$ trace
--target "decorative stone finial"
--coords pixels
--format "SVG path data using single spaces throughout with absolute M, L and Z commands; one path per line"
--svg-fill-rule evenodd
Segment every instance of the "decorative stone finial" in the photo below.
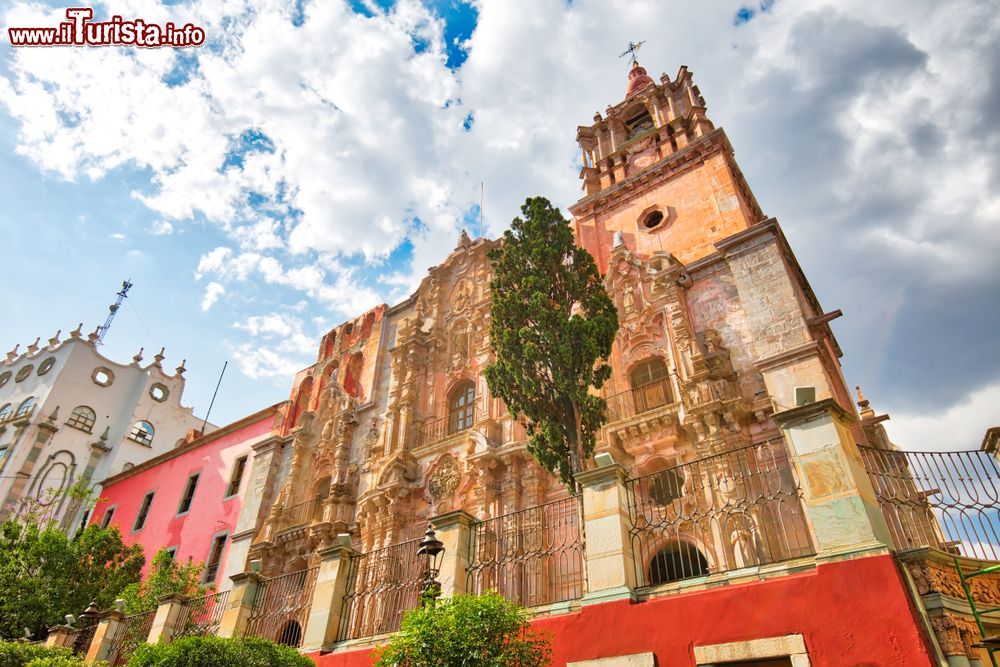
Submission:
M 133 356 L 132 361 L 132 365 L 138 366 L 141 361 L 142 361 L 143 357 L 142 355 L 145 347 L 141 347 L 137 354 Z
M 38 351 L 39 347 L 38 343 L 40 342 L 40 336 L 35 338 L 35 341 L 27 346 L 27 354 L 33 354 Z
M 859 385 L 856 385 L 856 390 L 858 398 L 857 404 L 861 409 L 860 413 L 863 418 L 875 417 L 875 412 L 870 406 L 870 402 L 864 395 Z
M 185 363 L 186 365 L 186 359 L 182 359 L 182 361 L 178 367 L 176 367 L 175 372 L 177 376 L 182 376 L 186 370 Z
M 99 337 L 100 325 L 98 325 L 92 333 L 88 334 L 87 340 L 92 343 L 97 341 Z
M 48 347 L 55 347 L 60 341 L 61 329 L 58 329 L 54 336 L 48 339 Z
M 463 229 L 460 235 L 457 247 L 466 247 L 471 245 L 471 239 L 465 229 Z
M 154 362 L 153 366 L 159 368 L 163 367 L 161 365 L 165 357 L 164 354 L 165 348 L 161 347 L 161 350 L 154 357 Z
M 623 235 L 622 231 L 615 231 L 613 237 L 613 249 L 624 245 Z
M 107 441 L 109 437 L 109 426 L 106 426 L 105 430 L 104 430 L 99 438 L 99 440 L 103 443 L 107 442 Z
M 81 322 L 70 334 L 71 338 L 80 338 L 82 330 L 83 323 Z
M 18 342 L 13 349 L 8 352 L 5 359 L 9 362 L 18 356 L 18 352 L 20 344 Z
M 626 92 L 626 97 L 630 97 L 650 85 L 654 84 L 653 78 L 649 77 L 646 70 L 634 60 L 628 76 L 629 80 Z
M 58 414 L 59 406 L 57 405 L 50 414 L 46 420 L 48 424 L 52 425 L 56 422 L 58 418 Z

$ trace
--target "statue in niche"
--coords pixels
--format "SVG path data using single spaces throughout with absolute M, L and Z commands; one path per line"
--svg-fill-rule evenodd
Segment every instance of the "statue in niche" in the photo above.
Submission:
M 467 278 L 462 278 L 457 283 L 451 295 L 451 305 L 454 312 L 462 312 L 469 304 L 473 296 L 474 288 L 471 280 Z
M 626 315 L 633 313 L 635 310 L 635 306 L 634 291 L 632 285 L 626 285 L 623 290 L 623 310 Z
M 451 366 L 454 368 L 464 365 L 469 356 L 469 336 L 468 325 L 463 322 L 456 324 L 452 333 L 451 346 Z

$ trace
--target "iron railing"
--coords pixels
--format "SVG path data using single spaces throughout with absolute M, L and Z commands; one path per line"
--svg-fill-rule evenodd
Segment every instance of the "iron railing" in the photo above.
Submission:
M 485 419 L 485 415 L 478 407 L 470 406 L 460 410 L 454 411 L 444 417 L 428 420 L 415 429 L 414 446 L 418 447 L 431 444 L 447 437 L 468 430 Z
M 268 639 L 296 648 L 301 642 L 311 606 L 318 570 L 317 566 L 264 580 L 259 584 L 244 636 L 254 636 Z
M 635 387 L 623 392 L 607 397 L 608 411 L 608 422 L 611 423 L 639 415 L 650 411 L 658 407 L 672 403 L 673 401 L 669 378 L 665 378 L 653 382 Z
M 630 535 L 637 585 L 644 587 L 742 568 L 762 565 L 814 554 L 815 549 L 801 496 L 801 491 L 789 462 L 784 440 L 780 438 L 681 465 L 626 482 L 630 524 Z
M 863 463 L 871 481 L 896 549 L 934 547 L 953 554 L 986 560 L 1000 560 L 1000 466 L 990 453 L 978 451 L 936 452 L 916 452 L 859 447 Z
M 284 507 L 280 510 L 280 525 L 282 530 L 291 527 L 309 524 L 315 517 L 320 504 L 321 498 L 317 496 L 308 500 Z
M 79 619 L 79 628 L 73 642 L 72 649 L 75 654 L 85 656 L 87 653 L 94 637 L 99 622 L 99 618 L 95 617 L 86 618 L 83 614 Z
M 573 496 L 472 524 L 468 573 L 468 591 L 477 595 L 494 588 L 506 598 L 528 607 L 581 598 L 585 594 L 584 541 L 580 527 L 581 509 L 579 496 Z
M 186 636 L 202 636 L 215 635 L 220 625 L 226 606 L 229 594 L 228 590 L 220 592 L 186 600 L 181 607 L 171 639 Z
M 117 625 L 111 640 L 107 659 L 109 664 L 114 667 L 126 664 L 134 651 L 141 644 L 146 642 L 156 613 L 155 609 L 135 614 L 124 616 Z
M 398 631 L 405 612 L 418 606 L 423 583 L 425 563 L 418 555 L 419 540 L 410 540 L 353 557 L 349 565 L 347 593 L 344 598 L 338 641 L 366 637 Z

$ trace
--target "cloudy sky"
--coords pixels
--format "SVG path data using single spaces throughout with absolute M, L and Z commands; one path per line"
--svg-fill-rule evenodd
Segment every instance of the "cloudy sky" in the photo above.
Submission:
M 209 43 L 198 49 L 77 48 L 16 49 L 0 38 L 0 223 L 6 283 L 0 294 L 0 352 L 83 322 L 90 330 L 102 322 L 122 278 L 136 283 L 107 340 L 105 353 L 125 362 L 143 345 L 148 357 L 165 345 L 170 366 L 187 357 L 187 403 L 204 415 L 223 361 L 231 363 L 211 420 L 221 424 L 287 396 L 292 373 L 314 361 L 317 340 L 329 328 L 379 302 L 398 302 L 453 246 L 463 225 L 478 233 L 480 184 L 485 183 L 485 233 L 498 235 L 527 195 L 543 194 L 565 208 L 580 196 L 575 128 L 624 95 L 627 65 L 618 55 L 629 41 L 646 40 L 639 58 L 654 77 L 688 64 L 708 103 L 709 115 L 731 138 L 740 164 L 766 213 L 779 219 L 825 308 L 845 311 L 833 325 L 842 346 L 848 383 L 862 385 L 877 410 L 891 412 L 890 433 L 905 448 L 975 449 L 985 428 L 1000 421 L 1000 13 L 994 2 L 910 0 L 736 1 L 483 0 L 313 1 L 206 0 L 164 3 L 129 1 L 96 4 L 95 14 L 203 26 Z M 3 27 L 56 25 L 66 6 L 6 0 L 1 6 Z

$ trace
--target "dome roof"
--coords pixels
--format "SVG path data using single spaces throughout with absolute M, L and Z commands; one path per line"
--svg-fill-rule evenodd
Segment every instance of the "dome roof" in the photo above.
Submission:
M 634 62 L 628 76 L 629 80 L 626 92 L 626 98 L 631 96 L 648 86 L 654 83 L 653 79 L 649 77 L 645 69 L 636 62 Z

